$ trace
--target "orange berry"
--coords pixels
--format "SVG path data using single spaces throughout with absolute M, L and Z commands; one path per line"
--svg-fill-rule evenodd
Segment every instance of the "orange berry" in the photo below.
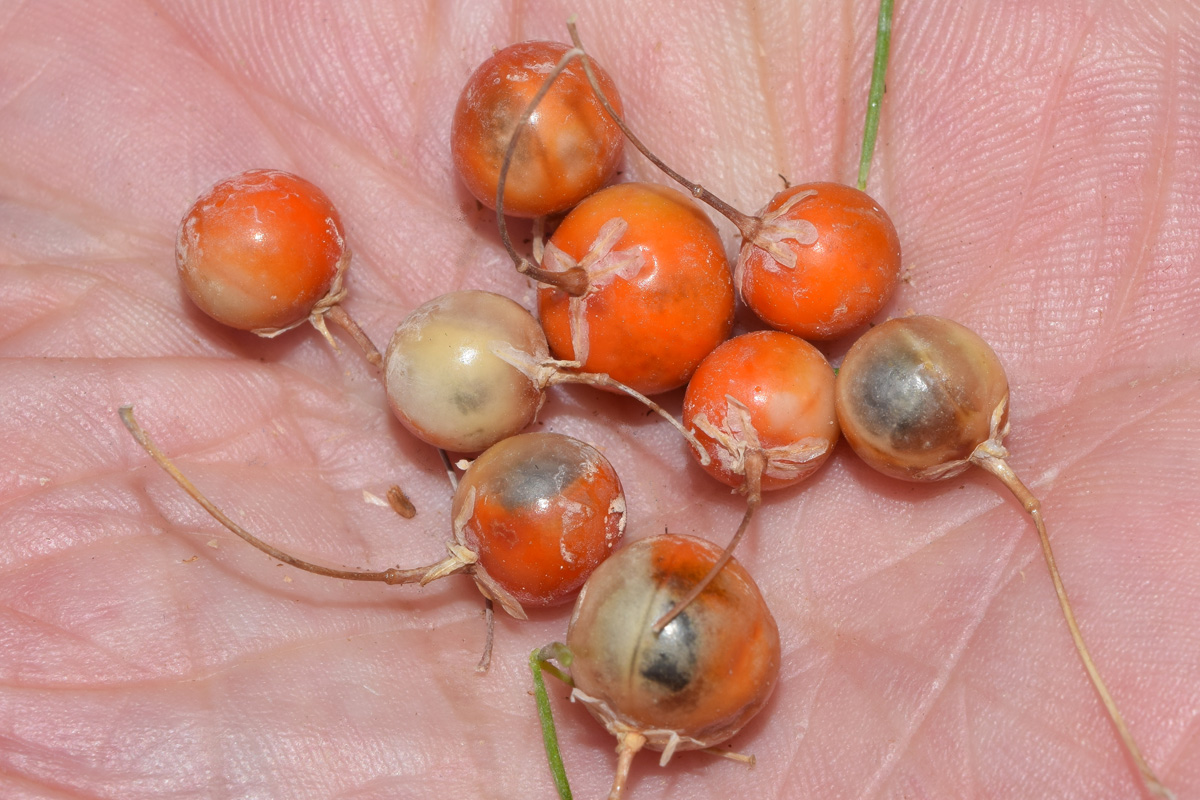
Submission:
M 474 461 L 459 482 L 451 510 L 456 527 L 460 526 L 466 545 L 478 554 L 479 562 L 489 575 L 524 606 L 552 606 L 570 599 L 619 542 L 625 527 L 625 499 L 619 479 L 610 462 L 591 445 L 558 433 L 530 433 L 507 438 L 488 449 Z
M 868 322 L 888 302 L 898 283 L 901 260 L 900 240 L 889 217 L 871 197 L 855 188 L 835 183 L 800 184 L 777 194 L 760 214 L 763 226 L 761 234 L 795 255 L 795 267 L 785 265 L 753 241 L 746 241 L 741 248 L 736 275 L 737 285 L 746 304 L 769 325 L 807 339 L 825 340 L 839 337 Z
M 835 411 L 835 374 L 823 355 L 807 341 L 779 331 L 761 331 L 732 338 L 717 348 L 701 364 L 686 389 L 682 419 L 712 458 L 703 468 L 725 484 L 739 489 L 745 482 L 745 455 L 749 450 L 760 450 L 764 459 L 760 489 L 769 490 L 792 485 L 810 476 L 830 456 L 840 432 Z
M 201 196 L 181 220 L 176 247 L 177 266 L 184 289 L 200 309 L 218 322 L 239 329 L 272 334 L 307 320 L 318 302 L 329 295 L 348 259 L 343 229 L 338 213 L 326 195 L 315 185 L 297 176 L 277 170 L 250 170 L 219 182 Z
M 623 152 L 623 136 L 596 100 L 577 59 L 565 68 L 541 102 L 519 140 L 505 185 L 504 212 L 517 217 L 535 217 L 567 210 L 603 186 L 615 170 Z M 556 42 L 532 41 L 505 47 L 486 61 L 469 77 L 456 107 L 451 130 L 451 150 L 457 170 L 469 191 L 485 206 L 495 209 L 500 170 L 516 125 L 545 78 L 569 48 Z M 593 65 L 606 91 L 620 109 L 615 87 L 605 71 Z
M 752 578 L 736 560 L 731 560 L 706 589 L 658 635 L 652 632 L 651 623 L 667 610 L 715 564 L 722 550 L 705 540 L 683 535 L 660 535 L 644 539 L 617 552 L 597 568 L 580 593 L 568 629 L 567 644 L 572 654 L 571 674 L 577 688 L 587 698 L 576 695 L 601 723 L 632 729 L 646 735 L 648 747 L 661 750 L 670 745 L 673 733 L 680 750 L 711 747 L 733 736 L 764 706 L 774 687 L 780 666 L 780 642 L 776 623 Z
M 716 227 L 699 206 L 677 190 L 653 184 L 629 183 L 612 186 L 587 198 L 568 214 L 550 240 L 544 266 L 564 270 L 575 263 L 587 268 L 590 287 L 582 298 L 572 298 L 560 290 L 544 286 L 538 293 L 539 314 L 553 355 L 561 360 L 581 360 L 583 371 L 606 374 L 648 396 L 683 386 L 704 357 L 727 338 L 732 327 L 735 297 L 725 252 Z

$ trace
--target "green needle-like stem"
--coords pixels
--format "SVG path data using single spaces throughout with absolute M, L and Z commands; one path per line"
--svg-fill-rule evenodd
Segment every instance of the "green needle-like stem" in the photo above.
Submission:
M 878 18 L 872 75 L 865 121 L 857 187 L 861 191 L 865 191 L 876 142 L 881 102 L 885 89 L 885 82 L 890 46 L 893 10 L 893 0 L 881 0 Z
M 543 648 L 536 649 L 530 654 L 529 662 L 535 689 L 535 695 L 548 764 L 555 783 L 560 800 L 572 800 L 572 795 L 559 748 L 556 728 L 548 695 L 543 676 L 543 671 L 549 671 L 557 677 L 570 685 L 570 678 L 545 660 L 558 648 L 566 648 L 556 643 Z

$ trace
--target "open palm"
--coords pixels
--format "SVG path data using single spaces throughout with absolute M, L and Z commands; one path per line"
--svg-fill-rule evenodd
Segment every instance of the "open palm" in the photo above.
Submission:
M 219 327 L 191 306 L 174 277 L 174 229 L 196 195 L 219 178 L 253 166 L 293 170 L 320 185 L 339 207 L 353 252 L 347 307 L 380 346 L 408 310 L 453 288 L 490 288 L 531 307 L 532 288 L 513 272 L 486 213 L 454 177 L 447 138 L 458 87 L 492 49 L 526 38 L 566 39 L 567 4 L 183 2 L 0 2 L 0 434 L 10 466 L 0 474 L 0 795 L 9 798 L 307 798 L 552 797 L 525 666 L 531 648 L 565 636 L 567 608 L 498 621 L 492 671 L 474 674 L 484 634 L 479 593 L 462 577 L 421 588 L 351 585 L 287 569 L 236 540 L 179 491 L 128 437 L 115 412 L 124 402 L 199 486 L 240 522 L 286 550 L 326 563 L 376 569 L 437 561 L 450 534 L 448 485 L 436 454 L 392 422 L 375 375 L 348 346 L 337 355 L 307 326 L 270 342 Z M 907 277 L 887 312 L 948 315 L 980 332 L 1005 362 L 1013 392 L 1012 465 L 1042 499 L 1061 568 L 1094 656 L 1152 765 L 1180 797 L 1200 797 L 1200 362 L 1196 328 L 1200 187 L 1200 19 L 1194 2 L 953 4 L 914 0 L 899 7 L 879 147 L 869 190 L 890 212 L 902 239 Z M 1072 648 L 1027 518 L 990 477 L 970 473 L 940 485 L 910 485 L 876 475 L 843 446 L 812 481 L 769 496 L 739 553 L 777 616 L 784 646 L 781 684 L 763 713 L 729 745 L 758 756 L 755 769 L 699 753 L 681 754 L 663 770 L 646 754 L 635 763 L 629 797 L 1135 798 L 1141 790 Z M 670 164 L 750 212 L 788 181 L 854 179 L 876 12 L 871 3 L 594 3 L 581 8 L 581 34 L 620 87 L 631 124 Z M 619 470 L 629 499 L 630 540 L 669 530 L 727 540 L 743 505 L 699 470 L 674 432 L 627 400 L 556 388 L 537 425 L 595 443 Z M 552 684 L 565 757 L 578 797 L 602 796 L 611 777 L 613 741 Z M 399 482 L 420 510 L 410 521 L 363 499 Z M 639 155 L 628 155 L 623 179 L 663 180 Z

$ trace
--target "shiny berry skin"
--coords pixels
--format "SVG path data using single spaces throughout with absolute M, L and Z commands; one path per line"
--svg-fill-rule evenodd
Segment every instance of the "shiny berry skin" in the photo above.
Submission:
M 411 312 L 395 331 L 384 356 L 384 378 L 389 402 L 397 418 L 417 437 L 437 447 L 457 452 L 476 453 L 522 430 L 535 418 L 545 394 L 528 376 L 496 354 L 496 347 L 510 347 L 539 361 L 549 356 L 543 331 L 530 313 L 509 298 L 483 291 L 461 291 L 440 296 Z
M 839 434 L 834 401 L 835 374 L 823 355 L 808 342 L 781 331 L 760 331 L 732 338 L 713 351 L 701 364 L 690 381 L 684 399 L 683 420 L 712 457 L 705 470 L 724 483 L 737 489 L 745 483 L 744 456 L 747 449 L 760 448 L 765 458 L 760 488 L 770 490 L 795 484 L 811 475 L 830 456 Z
M 326 195 L 309 181 L 284 171 L 249 170 L 217 183 L 197 200 L 181 221 L 176 246 L 176 264 L 185 291 L 201 310 L 217 321 L 237 329 L 271 333 L 307 320 L 315 305 L 329 294 L 348 257 L 340 216 Z
M 735 297 L 728 264 L 718 231 L 701 207 L 677 190 L 653 184 L 628 183 L 612 186 L 587 198 L 567 215 L 552 236 L 544 264 L 550 270 L 556 262 L 554 247 L 566 257 L 557 259 L 560 267 L 585 260 L 606 224 L 621 219 L 628 226 L 606 255 L 588 269 L 591 287 L 580 301 L 587 340 L 584 371 L 605 374 L 649 396 L 684 385 L 704 357 L 729 336 L 733 321 Z M 572 338 L 572 299 L 560 290 L 543 286 L 538 293 L 539 315 L 554 357 L 565 360 L 578 358 Z M 624 258 L 624 265 L 611 272 L 609 262 Z
M 889 320 L 866 332 L 848 351 L 839 370 L 836 388 L 837 410 L 845 438 L 860 458 L 876 469 L 890 476 L 916 481 L 939 480 L 965 470 L 976 447 L 1008 429 L 1008 383 L 1002 365 L 991 347 L 978 335 L 956 322 L 934 316 L 914 316 Z
M 898 285 L 901 262 L 899 237 L 887 213 L 869 196 L 855 188 L 835 183 L 810 183 L 794 186 L 776 195 L 760 215 L 768 223 L 785 203 L 796 198 L 779 220 L 787 224 L 799 224 L 808 234 L 804 244 L 790 237 L 779 242 L 795 255 L 795 267 L 784 266 L 763 249 L 748 241 L 742 245 L 736 272 L 736 284 L 746 304 L 771 327 L 811 340 L 825 340 L 840 337 L 869 322 L 886 304 Z
M 619 479 L 610 462 L 591 445 L 558 433 L 527 433 L 504 439 L 481 454 L 461 478 L 453 500 L 452 517 L 460 527 L 467 547 L 475 551 L 487 573 L 525 607 L 557 605 L 571 599 L 596 567 L 611 553 L 625 531 L 625 499 Z
M 625 139 L 595 99 L 579 60 L 575 60 L 559 75 L 521 135 L 506 182 L 504 202 L 505 214 L 521 217 L 533 217 L 565 211 L 604 185 L 620 163 Z M 569 48 L 556 42 L 533 41 L 515 44 L 498 51 L 469 77 L 455 109 L 451 132 L 451 149 L 455 165 L 467 189 L 486 207 L 495 208 L 500 170 L 514 129 L 545 78 Z M 621 103 L 609 75 L 593 63 L 598 79 L 617 109 Z
M 597 568 L 578 597 L 566 639 L 572 655 L 571 675 L 589 711 L 611 730 L 622 726 L 644 733 L 648 746 L 660 750 L 670 744 L 670 731 L 679 737 L 678 750 L 711 747 L 733 736 L 764 706 L 775 686 L 780 666 L 780 644 L 777 626 L 754 581 L 736 560 L 730 561 L 693 603 L 656 636 L 650 625 L 707 572 L 721 554 L 721 549 L 704 540 L 684 535 L 663 535 L 646 538 L 620 550 Z

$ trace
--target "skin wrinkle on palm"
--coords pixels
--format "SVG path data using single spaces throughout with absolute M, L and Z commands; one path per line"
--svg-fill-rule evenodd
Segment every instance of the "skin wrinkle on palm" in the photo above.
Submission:
M 61 2 L 10 4 L 0 15 L 0 439 L 14 455 L 0 488 L 0 797 L 552 797 L 526 665 L 530 650 L 565 636 L 568 608 L 534 612 L 525 624 L 498 617 L 491 674 L 474 675 L 484 635 L 481 598 L 467 579 L 416 587 L 357 586 L 283 568 L 220 528 L 147 459 L 122 429 L 116 406 L 134 402 L 142 425 L 203 491 L 248 529 L 298 556 L 354 568 L 413 566 L 443 557 L 451 499 L 440 458 L 390 419 L 378 382 L 344 338 L 339 357 L 309 328 L 267 342 L 221 328 L 188 304 L 173 273 L 175 225 L 198 194 L 218 179 L 252 166 L 289 169 L 320 185 L 339 208 L 352 252 L 346 307 L 379 345 L 408 311 L 446 290 L 480 287 L 533 306 L 533 290 L 514 273 L 488 213 L 480 212 L 451 171 L 447 133 L 459 86 L 492 49 L 526 37 L 566 40 L 567 5 L 419 10 L 406 4 L 294 7 L 209 2 L 144 4 L 117 0 L 100 13 Z M 1200 796 L 1200 547 L 1199 352 L 1193 317 L 1200 293 L 1195 257 L 1200 105 L 1185 88 L 1197 65 L 1197 10 L 1185 3 L 942 5 L 918 0 L 896 7 L 887 92 L 869 191 L 895 220 L 908 275 L 885 314 L 936 313 L 970 326 L 996 349 L 1012 385 L 1011 464 L 1041 498 L 1059 565 L 1093 654 L 1149 761 L 1181 798 Z M 729 747 L 758 756 L 755 769 L 703 755 L 679 753 L 667 769 L 636 759 L 627 796 L 634 800 L 692 796 L 1139 798 L 1135 777 L 1076 659 L 1026 514 L 988 475 L 972 474 L 922 487 L 880 477 L 842 446 L 815 477 L 766 501 L 738 553 L 779 620 L 783 658 L 777 695 Z M 635 3 L 592 3 L 580 18 L 580 34 L 620 87 L 631 127 L 669 163 L 742 209 L 758 209 L 787 180 L 854 180 L 873 43 L 875 4 L 701 2 L 651 16 Z M 632 402 L 579 387 L 555 387 L 536 425 L 592 442 L 613 462 L 627 491 L 630 541 L 669 529 L 725 543 L 745 505 L 694 465 L 677 433 Z M 563 754 L 577 798 L 602 796 L 612 779 L 613 740 L 549 680 Z M 362 500 L 399 483 L 419 511 L 411 521 Z M 622 179 L 665 182 L 631 152 Z M 822 348 L 836 365 L 849 343 Z

